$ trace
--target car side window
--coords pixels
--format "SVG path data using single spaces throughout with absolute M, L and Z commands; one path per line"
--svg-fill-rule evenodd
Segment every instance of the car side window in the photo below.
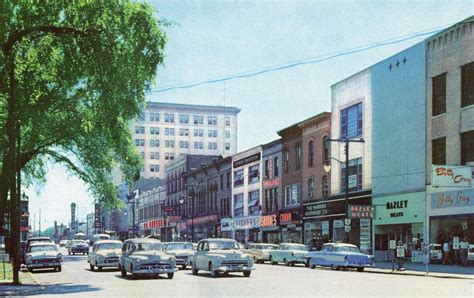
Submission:
M 92 249 L 95 253 L 97 250 L 97 246 L 95 243 L 93 246 L 93 249 Z
M 203 250 L 208 251 L 209 251 L 209 243 L 208 242 L 204 242 L 203 247 L 204 247 Z
M 202 251 L 203 246 L 203 242 L 199 242 L 197 248 L 198 251 Z

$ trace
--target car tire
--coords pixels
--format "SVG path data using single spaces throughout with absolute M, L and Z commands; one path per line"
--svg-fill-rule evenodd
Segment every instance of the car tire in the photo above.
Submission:
M 167 273 L 168 280 L 169 279 L 173 279 L 174 275 L 174 273 Z
M 245 277 L 249 277 L 251 275 L 251 271 L 243 271 L 244 278 Z
M 365 268 L 363 267 L 358 267 L 357 270 L 359 272 L 363 272 Z
M 74 252 L 71 254 L 75 255 L 75 252 Z
M 94 271 L 94 266 L 91 262 L 90 264 L 90 270 L 93 271 Z
M 295 265 L 295 263 L 290 263 L 290 264 L 293 268 Z
M 181 269 L 182 268 L 184 271 L 187 267 L 187 266 L 186 264 L 182 265 Z
M 286 258 L 284 258 L 283 261 L 285 265 L 285 266 L 289 266 L 290 265 Z
M 62 266 L 58 266 L 60 267 L 57 267 L 57 271 L 60 272 L 62 271 Z
M 127 272 L 123 267 L 119 266 L 121 272 L 121 276 L 124 277 L 126 277 L 127 273 Z
M 311 269 L 315 269 L 316 267 L 316 265 L 314 264 L 310 264 L 309 268 Z
M 212 270 L 212 264 L 213 263 L 209 262 L 209 271 L 211 272 L 211 276 L 214 278 L 218 277 L 218 271 Z
M 197 275 L 199 270 L 195 268 L 194 264 L 192 262 L 192 273 L 193 275 Z
M 305 267 L 310 267 L 309 261 L 311 260 L 309 258 L 305 263 Z
M 337 266 L 333 264 L 331 266 L 332 271 L 333 270 L 338 270 L 341 269 Z
M 68 251 L 68 255 L 71 255 L 71 253 L 72 252 Z
M 101 266 L 97 266 L 99 272 L 101 272 L 103 268 Z
M 271 264 L 272 265 L 276 265 L 277 263 L 278 262 L 274 262 L 272 256 L 270 256 L 269 260 Z

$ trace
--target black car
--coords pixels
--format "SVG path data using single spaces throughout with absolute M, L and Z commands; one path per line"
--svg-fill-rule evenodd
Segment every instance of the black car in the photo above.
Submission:
M 83 240 L 72 240 L 72 244 L 71 245 L 68 249 L 68 253 L 69 255 L 73 254 L 74 255 L 77 253 L 88 254 L 89 252 L 89 245 Z

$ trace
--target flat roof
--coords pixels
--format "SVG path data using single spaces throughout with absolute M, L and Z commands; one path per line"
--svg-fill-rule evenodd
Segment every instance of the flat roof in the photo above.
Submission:
M 209 112 L 228 113 L 237 114 L 242 110 L 239 108 L 230 106 L 212 105 L 206 105 L 188 104 L 170 103 L 147 101 L 146 104 L 146 109 L 160 109 L 158 108 L 167 109 L 173 109 L 187 111 L 204 111 Z

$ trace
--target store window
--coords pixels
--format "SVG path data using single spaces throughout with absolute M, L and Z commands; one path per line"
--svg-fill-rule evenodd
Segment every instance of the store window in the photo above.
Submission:
M 446 137 L 442 137 L 434 140 L 432 140 L 432 164 L 435 165 L 445 165 L 446 163 Z
M 432 78 L 432 115 L 434 116 L 445 113 L 446 111 L 446 73 L 442 74 Z
M 353 159 L 349 161 L 349 182 L 348 180 L 349 187 L 349 191 L 353 191 L 362 189 L 362 158 L 356 158 L 358 159 Z M 345 163 L 341 163 L 341 192 L 345 192 Z
M 470 131 L 469 131 L 462 133 L 461 134 L 461 164 L 464 165 L 468 162 L 474 162 L 474 130 Z
M 238 195 L 234 195 L 234 217 L 244 216 L 243 209 L 244 205 L 243 198 L 243 194 L 236 194 Z
M 292 206 L 297 205 L 299 204 L 301 200 L 300 195 L 300 185 L 298 184 L 293 184 L 291 185 L 287 185 L 285 188 L 285 206 Z
M 474 62 L 465 65 L 461 67 L 461 107 L 469 106 L 474 104 Z
M 341 138 L 356 138 L 362 136 L 362 103 L 359 103 L 347 108 L 340 111 L 341 133 Z

